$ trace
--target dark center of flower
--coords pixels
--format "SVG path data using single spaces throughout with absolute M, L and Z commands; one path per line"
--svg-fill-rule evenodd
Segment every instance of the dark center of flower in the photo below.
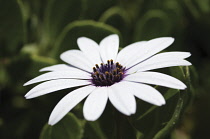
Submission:
M 108 60 L 106 64 L 102 63 L 101 62 L 100 67 L 97 63 L 94 68 L 93 66 L 93 71 L 91 75 L 92 77 L 92 83 L 96 86 L 111 86 L 113 84 L 122 80 L 124 76 L 125 71 L 125 67 L 124 67 L 117 62 L 115 63 L 113 63 L 113 60 Z

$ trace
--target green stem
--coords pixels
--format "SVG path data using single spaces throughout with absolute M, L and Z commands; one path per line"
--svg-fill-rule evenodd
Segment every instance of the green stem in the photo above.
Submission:
M 172 131 L 176 124 L 177 124 L 180 117 L 181 112 L 182 112 L 184 100 L 185 94 L 180 94 L 180 98 L 178 100 L 177 105 L 176 107 L 173 115 L 169 122 L 167 123 L 165 127 L 160 130 L 154 137 L 154 139 L 161 139 L 165 137 L 170 131 Z

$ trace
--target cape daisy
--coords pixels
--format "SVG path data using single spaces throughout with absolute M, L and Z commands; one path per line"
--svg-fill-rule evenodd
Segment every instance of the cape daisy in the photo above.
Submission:
M 74 107 L 86 97 L 87 97 L 84 104 L 83 111 L 85 119 L 91 121 L 97 120 L 104 111 L 108 99 L 117 110 L 128 116 L 135 113 L 136 109 L 136 104 L 135 97 L 143 100 L 149 103 L 159 106 L 165 104 L 164 97 L 154 88 L 147 84 L 162 86 L 177 89 L 185 89 L 187 86 L 177 79 L 165 74 L 150 71 L 150 70 L 167 67 L 178 66 L 187 66 L 192 64 L 184 59 L 190 56 L 190 52 L 167 52 L 156 54 L 166 48 L 173 43 L 174 39 L 170 37 L 165 37 L 153 39 L 149 41 L 136 42 L 124 48 L 118 53 L 119 43 L 119 37 L 116 35 L 110 35 L 102 40 L 99 44 L 89 38 L 83 37 L 78 38 L 77 42 L 80 50 L 70 50 L 61 54 L 60 59 L 69 64 L 59 64 L 41 69 L 40 71 L 51 71 L 41 75 L 25 83 L 24 85 L 29 85 L 34 83 L 43 82 L 29 91 L 25 96 L 28 99 L 36 97 L 63 89 L 81 86 L 63 97 L 53 110 L 49 119 L 49 124 L 54 125 L 61 119 Z

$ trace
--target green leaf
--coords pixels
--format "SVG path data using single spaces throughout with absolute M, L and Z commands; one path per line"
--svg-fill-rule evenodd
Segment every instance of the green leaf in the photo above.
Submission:
M 100 126 L 100 124 L 98 120 L 97 121 L 91 122 L 86 122 L 85 127 L 85 129 L 84 138 L 89 139 L 98 139 L 96 138 L 103 139 L 107 139 L 107 138 Z
M 173 89 L 168 89 L 168 90 L 164 95 L 165 100 L 167 100 L 171 98 L 179 92 L 179 90 Z M 140 115 L 137 119 L 138 120 L 142 119 L 142 118 L 150 113 L 157 108 L 159 107 L 157 106 L 151 106 L 151 108 L 150 108 L 144 113 Z
M 176 67 L 170 68 L 171 74 L 174 77 L 184 82 L 187 86 L 187 88 L 186 89 L 181 91 L 181 92 L 186 94 L 184 100 L 185 98 L 184 105 L 183 103 L 184 107 L 186 107 L 191 103 L 193 99 L 195 94 L 194 93 L 193 87 L 191 83 L 190 68 L 189 66 L 179 66 L 181 67 Z
M 53 126 L 46 124 L 42 130 L 40 137 L 40 139 L 81 139 L 83 135 L 83 127 L 82 123 L 74 114 L 70 113 L 66 115 L 60 122 Z
M 184 94 L 180 95 L 180 96 L 177 103 L 176 108 L 175 107 L 174 113 L 171 118 L 165 126 L 165 127 L 160 130 L 154 137 L 154 139 L 161 139 L 167 136 L 169 132 L 170 133 L 171 132 L 179 120 L 180 119 L 180 115 L 183 109 L 184 97 L 185 94 Z
M 67 50 L 72 49 L 78 49 L 77 43 L 77 39 L 80 37 L 87 37 L 92 39 L 97 42 L 101 41 L 103 38 L 111 34 L 119 34 L 118 30 L 110 26 L 103 23 L 93 21 L 89 20 L 84 20 L 82 21 L 76 21 L 70 24 L 66 27 L 65 28 L 61 34 L 57 39 L 53 48 L 54 48 L 52 51 L 52 57 L 54 57 L 57 59 L 58 59 L 60 54 Z
M 47 57 L 40 56 L 35 53 L 36 49 L 34 49 L 33 45 L 29 46 L 28 44 L 25 50 L 20 51 L 23 52 L 18 56 L 14 57 L 11 61 L 11 62 L 8 66 L 8 68 L 7 68 L 10 74 L 9 73 L 12 82 L 17 82 L 17 81 L 13 79 L 17 79 L 20 80 L 20 77 L 23 78 L 26 76 L 28 79 L 33 78 L 41 73 L 39 73 L 39 70 L 42 68 L 53 65 L 57 63 L 57 61 L 51 58 Z M 33 48 L 28 48 L 31 47 Z
M 0 92 L 2 88 L 7 84 L 8 80 L 8 72 L 4 66 L 2 66 L 4 65 L 0 63 L 0 74 L 1 72 L 0 77 L 0 85 L 1 85 L 0 90 Z
M 81 13 L 82 4 L 82 0 L 69 0 L 65 1 L 55 0 L 50 0 L 46 9 L 45 21 L 47 32 L 50 38 L 51 36 L 52 38 L 51 42 L 60 32 L 61 32 L 66 25 L 75 20 L 78 19 Z
M 146 102 L 142 102 L 142 101 L 138 103 L 138 108 L 137 113 L 142 115 L 145 111 L 147 113 L 138 119 L 140 120 L 133 120 L 133 122 L 132 122 L 135 128 L 143 134 L 144 138 L 145 139 L 149 139 L 153 138 L 156 133 L 164 127 L 171 118 L 172 116 L 177 103 L 178 97 L 177 92 L 175 96 L 174 96 L 170 99 L 166 101 L 166 105 L 161 106 L 159 107 L 155 106 L 151 107 L 151 104 L 147 104 Z M 135 117 L 134 115 L 134 119 L 136 119 Z
M 25 37 L 25 30 L 21 10 L 16 0 L 0 0 L 0 17 L 1 21 L 0 30 L 0 45 L 1 49 L 0 54 L 2 56 L 8 55 L 7 56 L 16 54 L 20 50 L 21 46 L 24 41 Z
M 47 5 L 45 12 L 44 18 L 44 22 L 41 34 L 42 35 L 40 38 L 40 52 L 38 52 L 42 55 L 47 53 L 47 55 L 50 49 L 54 46 L 55 40 L 59 35 L 65 27 L 67 25 L 80 17 L 81 13 L 82 5 L 82 0 L 61 0 L 63 1 L 57 0 L 50 0 Z
M 188 9 L 191 14 L 194 18 L 199 18 L 200 15 L 198 14 L 200 14 L 198 9 L 197 9 L 196 5 L 194 5 L 192 0 L 183 0 L 183 2 Z
M 83 0 L 83 7 L 82 18 L 85 19 L 98 19 L 102 13 L 110 7 L 116 4 L 117 1 L 115 0 L 105 0 L 107 1 L 101 0 Z
M 137 113 L 141 115 L 141 116 L 135 118 L 135 115 L 134 118 L 133 123 L 137 130 L 141 132 L 143 134 L 144 138 L 145 139 L 156 138 L 158 139 L 167 137 L 174 128 L 178 122 L 182 115 L 185 110 L 190 103 L 190 100 L 192 100 L 192 93 L 190 77 L 189 67 L 172 67 L 174 68 L 170 68 L 171 74 L 182 81 L 187 85 L 187 89 L 183 90 L 168 89 L 168 90 L 165 94 L 161 87 L 156 88 L 162 93 L 164 93 L 164 97 L 166 101 L 166 105 L 159 107 L 155 106 L 151 106 L 151 105 L 141 101 L 142 100 L 138 101 L 138 107 Z
M 196 0 L 193 0 L 193 4 L 194 2 L 196 6 L 198 6 L 200 11 L 204 14 L 210 13 L 210 7 L 209 9 L 210 1 L 208 0 L 204 0 L 200 1 Z
M 126 42 L 126 39 L 128 42 L 129 36 L 126 35 L 128 34 L 130 30 L 129 26 L 131 25 L 131 21 L 130 17 L 127 12 L 123 9 L 119 7 L 113 7 L 109 9 L 105 12 L 103 14 L 100 18 L 99 21 L 103 22 L 116 28 L 121 32 L 124 37 L 123 41 Z
M 19 54 L 21 55 L 15 56 L 12 58 L 11 58 L 6 67 L 9 77 L 7 80 L 9 80 L 9 83 L 13 83 L 13 86 L 16 85 L 21 82 L 21 81 L 25 76 L 27 73 L 28 69 L 30 66 L 31 61 L 29 57 L 29 55 L 25 55 Z
M 39 74 L 41 73 L 37 72 L 42 68 L 53 65 L 57 63 L 57 61 L 49 57 L 45 57 L 34 54 L 32 55 L 30 55 L 30 59 L 31 61 L 28 73 L 30 74 L 27 74 L 33 78 Z
M 160 10 L 149 10 L 144 16 L 138 20 L 135 28 L 134 37 L 134 41 L 145 40 L 146 38 L 146 40 L 162 36 L 167 36 L 169 33 L 171 29 L 171 25 L 169 21 L 169 18 L 166 13 Z

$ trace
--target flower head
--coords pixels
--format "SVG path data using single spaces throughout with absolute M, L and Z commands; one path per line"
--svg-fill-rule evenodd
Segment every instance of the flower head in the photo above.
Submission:
M 29 91 L 25 96 L 28 99 L 36 97 L 63 89 L 81 86 L 63 97 L 53 110 L 49 119 L 49 124 L 54 125 L 68 113 L 73 108 L 86 97 L 87 98 L 84 104 L 83 111 L 85 119 L 92 121 L 97 120 L 104 111 L 108 99 L 118 111 L 128 116 L 136 112 L 136 104 L 135 97 L 136 97 L 154 105 L 160 106 L 165 104 L 165 100 L 159 91 L 147 84 L 156 85 L 178 89 L 185 89 L 186 85 L 177 79 L 166 74 L 150 71 L 150 70 L 167 67 L 178 66 L 187 66 L 192 64 L 184 59 L 190 56 L 190 53 L 186 52 L 170 52 L 158 53 L 169 46 L 173 43 L 174 39 L 170 37 L 165 37 L 153 39 L 149 41 L 137 42 L 127 46 L 118 53 L 119 43 L 119 37 L 116 35 L 110 35 L 102 40 L 99 44 L 89 38 L 83 37 L 79 38 L 77 41 L 80 50 L 70 50 L 61 54 L 61 59 L 68 64 L 59 64 L 41 69 L 40 71 L 50 71 L 31 80 L 24 84 L 25 85 L 41 82 L 43 82 Z

